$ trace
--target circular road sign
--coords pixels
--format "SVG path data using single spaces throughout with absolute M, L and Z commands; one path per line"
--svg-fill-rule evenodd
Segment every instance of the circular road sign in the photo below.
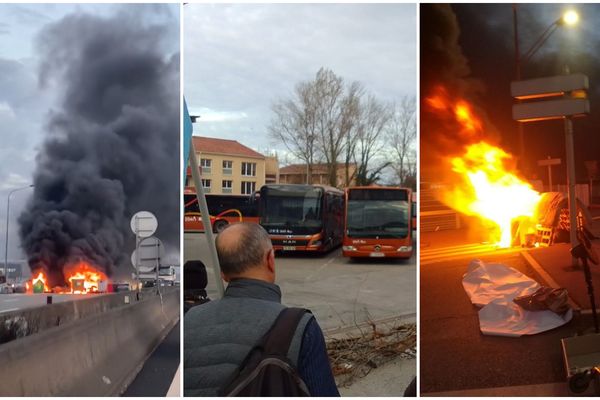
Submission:
M 155 232 L 158 226 L 158 222 L 155 216 L 151 212 L 145 211 L 140 211 L 135 214 L 131 219 L 130 223 L 131 229 L 133 233 L 140 237 L 145 238 L 152 236 Z
M 164 247 L 161 241 L 155 237 L 149 237 L 144 239 L 139 243 L 138 250 L 134 250 L 131 256 L 131 261 L 135 270 L 137 260 L 138 263 L 139 271 L 143 273 L 154 271 L 156 267 L 161 265 L 161 261 L 164 257 Z M 139 258 L 137 255 L 139 250 Z

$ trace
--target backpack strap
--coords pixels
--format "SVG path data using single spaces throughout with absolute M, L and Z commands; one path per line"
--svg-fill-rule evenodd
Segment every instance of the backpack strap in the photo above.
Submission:
M 266 354 L 275 354 L 285 356 L 287 356 L 290 345 L 297 329 L 298 325 L 306 313 L 310 313 L 309 310 L 301 308 L 285 308 L 279 314 L 272 326 L 264 337 L 261 344 Z
M 310 310 L 299 308 L 284 308 L 279 314 L 269 329 L 253 347 L 242 362 L 225 382 L 227 382 L 218 390 L 218 397 L 230 396 L 240 384 L 240 380 L 243 374 L 253 370 L 257 365 L 257 360 L 260 361 L 260 354 L 273 356 L 274 355 L 288 357 L 288 350 L 294 337 L 299 324 L 306 313 L 312 314 Z

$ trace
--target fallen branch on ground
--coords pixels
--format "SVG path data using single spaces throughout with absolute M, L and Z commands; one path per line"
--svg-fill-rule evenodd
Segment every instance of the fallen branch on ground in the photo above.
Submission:
M 338 382 L 338 386 L 346 387 L 351 385 L 355 380 L 366 376 L 373 370 L 399 357 L 404 358 L 414 358 L 416 354 L 416 324 L 406 324 L 389 327 L 385 324 L 377 325 L 373 322 L 369 322 L 371 329 L 354 335 L 349 334 L 345 337 L 328 339 L 327 349 L 334 375 Z

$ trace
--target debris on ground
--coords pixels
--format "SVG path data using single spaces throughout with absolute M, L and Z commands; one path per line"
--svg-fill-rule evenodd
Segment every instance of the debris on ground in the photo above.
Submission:
M 370 321 L 367 328 L 359 329 L 359 333 L 347 334 L 343 337 L 330 338 L 327 343 L 327 349 L 333 372 L 339 387 L 348 387 L 356 380 L 367 376 L 372 370 L 398 358 L 412 359 L 416 357 L 416 323 L 398 325 L 378 324 Z

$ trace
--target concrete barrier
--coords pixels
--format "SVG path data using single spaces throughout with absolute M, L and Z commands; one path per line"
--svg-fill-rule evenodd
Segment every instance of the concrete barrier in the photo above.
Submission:
M 164 292 L 162 296 L 147 294 L 139 301 L 80 318 L 4 344 L 0 346 L 0 396 L 113 396 L 121 394 L 133 379 L 146 359 L 179 319 L 180 290 L 172 289 Z
M 27 308 L 0 314 L 0 344 L 22 337 L 37 333 L 49 328 L 58 326 L 84 317 L 86 318 L 119 307 L 137 302 L 147 296 L 154 295 L 150 290 L 139 293 L 135 292 L 127 292 L 99 295 L 92 295 L 88 298 L 62 302 L 36 307 Z M 168 291 L 175 288 L 167 288 Z

